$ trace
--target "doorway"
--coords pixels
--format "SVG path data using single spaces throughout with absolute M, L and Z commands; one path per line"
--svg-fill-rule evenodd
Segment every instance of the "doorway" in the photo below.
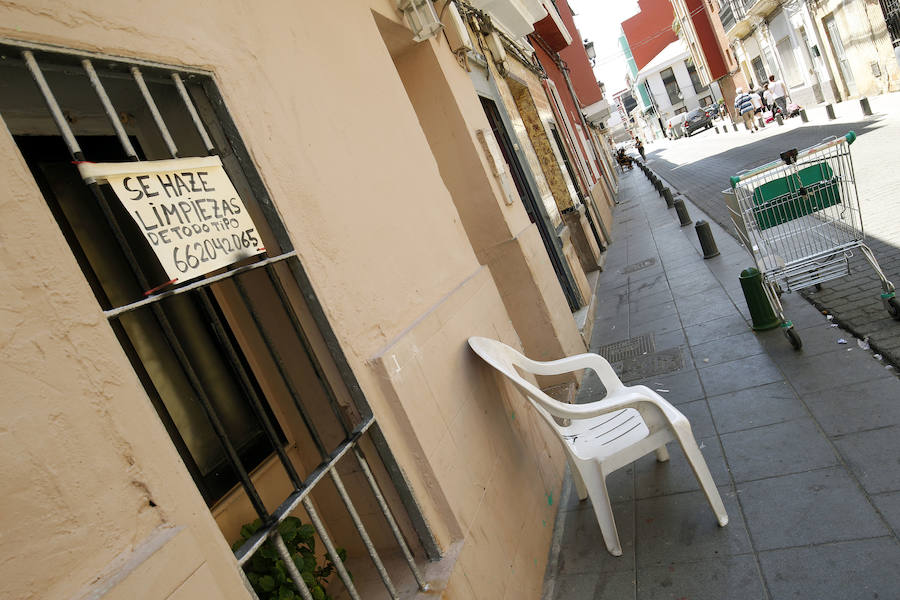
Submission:
M 857 88 L 850 64 L 840 35 L 834 15 L 832 14 L 823 19 L 823 23 L 825 27 L 827 36 L 834 56 L 838 64 L 844 85 L 844 91 L 849 96 L 854 96 L 858 94 Z
M 574 311 L 581 307 L 580 296 L 570 275 L 561 250 L 555 242 L 555 236 L 540 211 L 536 199 L 527 182 L 523 168 L 515 153 L 513 144 L 503 124 L 499 109 L 493 100 L 480 96 L 480 100 L 493 134 L 510 169 L 510 173 L 530 221 L 536 224 L 545 247 L 569 306 L 570 310 Z

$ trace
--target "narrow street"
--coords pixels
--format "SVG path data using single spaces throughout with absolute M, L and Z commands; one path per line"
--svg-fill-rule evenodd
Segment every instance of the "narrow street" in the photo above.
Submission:
M 656 142 L 647 146 L 648 164 L 672 186 L 733 235 L 733 228 L 720 192 L 729 186 L 729 176 L 777 159 L 780 152 L 793 148 L 801 149 L 813 145 L 830 136 L 842 136 L 852 129 L 859 136 L 851 150 L 863 221 L 869 244 L 886 275 L 897 285 L 900 281 L 900 213 L 896 201 L 897 191 L 900 187 L 900 160 L 896 153 L 896 141 L 900 135 L 900 119 L 896 112 L 877 113 L 870 117 L 848 117 L 829 122 L 821 119 L 811 119 L 809 123 L 802 123 L 799 117 L 787 120 L 783 126 L 772 123 L 757 133 L 747 132 L 741 125 L 738 132 L 716 133 L 713 129 L 695 133 L 692 137 Z M 861 338 L 868 337 L 872 347 L 896 364 L 900 362 L 900 323 L 890 318 L 879 299 L 880 285 L 878 278 L 860 255 L 851 260 L 851 275 L 822 285 L 822 290 L 808 289 L 802 293 L 818 307 L 831 313 L 839 323 Z M 748 254 L 747 265 L 753 266 Z

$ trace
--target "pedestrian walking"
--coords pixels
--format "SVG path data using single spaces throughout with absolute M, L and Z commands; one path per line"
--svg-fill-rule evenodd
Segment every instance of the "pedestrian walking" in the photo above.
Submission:
M 734 103 L 735 109 L 742 118 L 746 127 L 753 132 L 757 131 L 757 127 L 753 120 L 754 112 L 754 106 L 752 98 L 750 94 L 744 93 L 743 88 L 739 87 L 736 89 L 737 95 Z
M 787 106 L 786 89 L 782 80 L 776 80 L 774 75 L 769 75 L 769 82 L 767 86 L 768 91 L 770 91 L 773 97 L 775 105 L 781 110 L 782 114 L 787 114 Z
M 640 139 L 641 138 L 636 138 L 635 142 L 635 146 L 640 155 L 641 159 L 645 161 L 645 152 L 644 147 Z
M 774 97 L 771 92 L 767 87 L 763 93 L 764 104 L 767 110 L 772 110 L 774 107 Z
M 763 101 L 758 91 L 751 90 L 749 93 L 751 100 L 753 104 L 754 111 L 757 115 L 763 111 Z

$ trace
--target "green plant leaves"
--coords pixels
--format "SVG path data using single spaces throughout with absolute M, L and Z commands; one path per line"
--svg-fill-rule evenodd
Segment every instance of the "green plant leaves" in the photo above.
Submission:
M 293 589 L 285 586 L 282 586 L 279 590 L 277 598 L 279 600 L 293 600 L 297 597 Z
M 258 579 L 258 584 L 262 591 L 267 592 L 272 592 L 275 588 L 275 582 L 274 578 L 268 575 L 264 575 Z
M 297 517 L 288 517 L 278 524 L 278 532 L 284 541 L 290 556 L 314 600 L 332 600 L 326 591 L 329 579 L 336 567 L 328 555 L 323 558 L 324 563 L 320 566 L 315 555 L 316 529 L 310 524 L 305 524 Z M 272 541 L 268 539 L 244 565 L 248 580 L 262 600 L 302 600 L 302 599 Z M 240 531 L 241 539 L 234 542 L 231 548 L 235 551 L 262 528 L 263 522 L 259 519 L 244 525 Z M 337 554 L 342 562 L 346 560 L 347 552 L 342 548 L 337 548 Z

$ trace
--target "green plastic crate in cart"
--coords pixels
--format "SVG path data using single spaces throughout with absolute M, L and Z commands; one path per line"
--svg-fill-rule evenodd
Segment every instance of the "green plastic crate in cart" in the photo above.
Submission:
M 765 230 L 840 203 L 840 182 L 829 165 L 825 161 L 800 169 L 796 174 L 790 174 L 759 186 L 753 191 L 754 215 L 759 230 Z M 805 196 L 800 191 L 806 191 Z

